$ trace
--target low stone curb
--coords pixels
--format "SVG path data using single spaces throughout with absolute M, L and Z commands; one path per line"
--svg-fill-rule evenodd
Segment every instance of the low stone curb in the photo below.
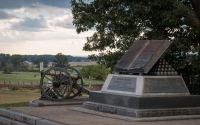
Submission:
M 88 109 L 87 109 L 80 107 L 72 107 L 67 109 L 71 110 L 76 111 L 89 114 L 105 117 L 116 119 L 123 120 L 130 122 L 146 122 L 161 121 L 176 120 L 180 120 L 195 119 L 200 119 L 200 115 L 189 115 L 177 116 L 173 116 L 157 117 L 141 118 L 137 118 L 125 116 L 118 115 L 107 113 L 100 112 Z
M 35 102 L 35 100 L 31 100 L 29 103 L 29 106 L 32 107 L 36 107 L 49 106 L 56 106 L 69 105 L 76 105 L 83 104 L 83 102 L 73 102 L 59 103 L 50 103 L 48 104 Z
M 0 123 L 7 124 L 15 124 L 13 125 L 17 124 L 16 125 L 20 124 L 18 125 L 24 124 L 39 125 L 65 125 L 60 123 L 59 123 L 48 120 L 43 119 L 38 117 L 33 117 L 35 116 L 28 115 L 21 113 L 13 111 L 8 109 L 0 108 Z
M 0 123 L 2 123 L 6 125 L 28 125 L 28 124 L 17 121 L 12 120 L 8 118 L 0 116 Z
M 29 106 L 32 107 L 41 107 L 45 105 L 42 103 L 35 103 L 35 98 L 33 101 L 32 99 L 29 103 Z

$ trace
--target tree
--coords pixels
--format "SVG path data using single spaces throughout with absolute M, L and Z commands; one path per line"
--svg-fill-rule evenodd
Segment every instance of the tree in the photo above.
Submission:
M 83 50 L 88 51 L 98 51 L 102 52 L 98 55 L 91 55 L 91 57 L 97 57 L 105 59 L 107 66 L 112 68 L 116 63 L 132 44 L 136 40 L 141 39 L 145 40 L 146 39 L 152 40 L 155 39 L 159 40 L 165 39 L 173 41 L 173 43 L 171 46 L 167 57 L 172 57 L 171 62 L 175 65 L 180 65 L 180 61 L 173 61 L 173 58 L 180 57 L 181 62 L 185 59 L 188 53 L 193 52 L 200 52 L 200 2 L 197 0 L 161 0 L 163 1 L 154 0 L 95 0 L 91 2 L 80 0 L 71 0 L 73 19 L 73 24 L 75 25 L 77 33 L 85 32 L 92 28 L 96 28 L 96 32 L 92 36 L 87 38 L 87 41 L 84 46 Z M 193 58 L 193 62 L 200 62 L 200 56 L 198 56 L 197 60 Z
M 38 68 L 40 64 L 40 62 L 43 62 L 44 67 L 48 67 L 48 61 L 43 57 L 45 56 L 40 55 L 38 57 L 37 55 L 34 59 L 33 63 L 37 65 Z
M 59 53 L 55 55 L 55 58 L 53 62 L 55 63 L 53 65 L 56 67 L 64 67 L 69 66 L 68 61 L 68 60 L 67 56 L 66 56 L 61 53 Z
M 6 64 L 5 68 L 4 66 L 3 69 L 3 73 L 7 74 L 11 74 L 9 73 L 13 72 L 14 68 L 12 65 L 13 64 Z
M 86 79 L 90 79 L 91 75 L 91 72 L 94 65 L 86 65 L 85 67 L 84 65 L 80 71 L 83 77 L 88 78 Z
M 91 77 L 98 80 L 105 80 L 109 72 L 109 69 L 104 66 L 106 65 L 97 64 L 99 65 L 91 65 L 85 66 L 80 70 L 82 75 L 84 76 L 82 77 L 85 77 L 89 79 Z
M 0 56 L 0 68 L 2 68 L 6 66 L 6 65 L 10 63 L 10 55 L 9 54 L 5 54 L 1 53 Z
M 95 0 L 91 2 L 82 0 L 71 0 L 73 19 L 73 24 L 75 25 L 77 33 L 85 32 L 91 29 L 96 29 L 96 31 L 91 37 L 87 37 L 87 41 L 84 46 L 82 50 L 89 51 L 100 51 L 99 55 L 90 55 L 90 58 L 98 59 L 99 63 L 102 59 L 106 61 L 106 66 L 112 69 L 117 62 L 128 49 L 132 44 L 136 40 L 163 40 L 163 39 L 172 41 L 173 43 L 165 54 L 164 57 L 184 78 L 188 86 L 194 84 L 199 85 L 192 88 L 200 88 L 200 17 L 200 0 Z M 200 90 L 197 92 L 192 92 L 200 94 Z
M 15 54 L 17 55 L 12 55 L 10 59 L 12 64 L 13 64 L 14 67 L 18 67 L 22 66 L 23 59 L 21 55 Z

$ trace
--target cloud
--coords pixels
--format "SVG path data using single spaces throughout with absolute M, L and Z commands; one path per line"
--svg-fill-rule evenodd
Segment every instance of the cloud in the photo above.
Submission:
M 44 5 L 40 3 L 36 3 L 38 4 L 34 4 L 35 8 L 27 7 L 26 7 L 23 9 L 19 8 L 21 9 L 15 9 L 15 12 L 20 12 L 26 14 L 28 16 L 35 16 L 35 17 L 39 15 L 43 15 L 51 17 L 56 17 L 63 16 L 65 14 L 71 14 L 71 9 L 69 8 L 61 8 L 53 6 Z
M 48 28 L 48 25 L 46 19 L 42 18 L 36 18 L 24 17 L 26 18 L 22 18 L 24 19 L 18 22 L 13 23 L 11 27 L 13 30 L 17 30 L 28 31 L 40 31 L 40 30 Z
M 55 0 L 38 0 L 37 2 L 47 5 L 52 6 L 63 8 L 71 8 L 70 0 L 57 0 L 59 1 Z
M 52 0 L 0 0 L 0 9 L 15 9 L 25 7 L 35 8 L 36 6 L 33 5 L 39 3 L 46 5 L 57 7 L 62 8 L 71 8 L 70 0 L 58 0 L 60 1 Z
M 54 24 L 52 25 L 59 27 L 69 29 L 75 29 L 75 27 L 72 23 L 73 19 L 72 20 L 72 15 L 70 14 L 71 15 L 66 15 L 63 17 L 58 18 L 54 20 Z
M 0 20 L 3 19 L 8 19 L 17 18 L 17 16 L 13 14 L 11 14 L 2 10 L 0 10 Z

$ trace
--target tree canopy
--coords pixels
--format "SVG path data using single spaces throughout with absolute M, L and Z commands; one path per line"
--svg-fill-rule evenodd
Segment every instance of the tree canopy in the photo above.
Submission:
M 185 58 L 187 57 L 188 53 L 199 53 L 200 51 L 200 1 L 196 0 L 128 0 L 95 0 L 91 1 L 85 0 L 71 0 L 72 9 L 73 17 L 73 24 L 75 25 L 77 33 L 85 32 L 91 29 L 95 29 L 96 31 L 91 37 L 87 37 L 87 41 L 84 46 L 83 50 L 88 51 L 100 51 L 99 55 L 89 55 L 92 57 L 99 57 L 96 59 L 104 59 L 107 66 L 112 68 L 132 44 L 136 40 L 155 40 L 163 40 L 161 39 L 169 40 L 173 42 L 168 52 L 166 55 L 170 60 L 172 64 L 177 66 L 181 64 L 183 67 L 189 62 L 185 62 Z M 194 58 L 190 58 L 190 62 L 200 62 L 200 57 L 195 57 L 199 54 L 196 54 Z M 174 59 L 178 57 L 180 59 Z
M 68 59 L 67 56 L 62 54 L 63 53 L 59 53 L 55 55 L 55 58 L 53 62 L 55 63 L 53 65 L 56 67 L 65 67 L 69 65 L 68 63 Z
M 99 55 L 90 55 L 90 57 L 98 60 L 99 62 L 103 59 L 105 62 L 106 66 L 112 69 L 117 62 L 123 55 L 133 43 L 136 40 L 169 40 L 173 42 L 163 57 L 174 67 L 179 74 L 183 76 L 189 88 L 193 94 L 200 94 L 200 85 L 199 80 L 200 82 L 200 1 L 198 0 L 71 0 L 72 11 L 73 17 L 73 24 L 75 25 L 77 33 L 85 32 L 89 30 L 94 30 L 93 36 L 87 37 L 87 41 L 84 46 L 82 50 L 89 51 L 100 51 Z

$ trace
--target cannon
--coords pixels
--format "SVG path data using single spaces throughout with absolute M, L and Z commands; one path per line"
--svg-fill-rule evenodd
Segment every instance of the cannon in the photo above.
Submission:
M 53 67 L 44 71 L 41 71 L 40 87 L 41 91 L 41 99 L 46 99 L 54 101 L 60 101 L 66 99 L 70 99 L 80 95 L 83 93 L 89 94 L 90 91 L 82 86 L 84 86 L 84 84 L 83 77 L 80 72 L 76 69 L 72 67 L 67 67 L 63 68 L 59 67 Z

